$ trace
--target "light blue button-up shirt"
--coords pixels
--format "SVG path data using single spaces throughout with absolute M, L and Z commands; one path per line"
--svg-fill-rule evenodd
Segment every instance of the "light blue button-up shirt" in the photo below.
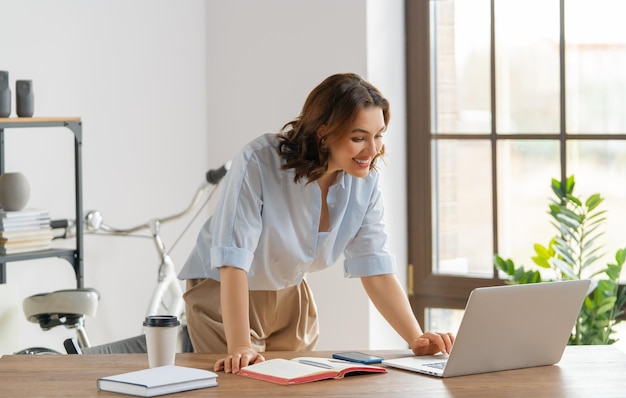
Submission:
M 316 182 L 308 184 L 304 180 L 294 184 L 294 170 L 280 170 L 283 161 L 278 154 L 278 141 L 275 134 L 265 134 L 245 146 L 233 160 L 224 182 L 222 195 L 214 213 L 201 228 L 196 244 L 179 275 L 179 279 L 210 278 L 220 281 L 219 267 L 226 265 L 243 269 L 248 273 L 249 290 L 276 290 L 299 284 L 307 273 L 324 269 L 334 264 L 343 254 L 344 260 L 344 272 L 347 277 L 362 277 L 396 272 L 395 258 L 387 250 L 387 236 L 383 220 L 383 204 L 378 184 L 379 174 L 373 170 L 366 178 L 356 178 L 341 171 L 326 196 L 330 217 L 329 232 L 318 232 L 322 205 L 320 188 Z

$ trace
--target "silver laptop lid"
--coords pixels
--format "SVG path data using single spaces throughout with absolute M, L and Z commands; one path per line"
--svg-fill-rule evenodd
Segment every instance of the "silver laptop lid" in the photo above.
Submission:
M 577 280 L 480 288 L 475 289 L 470 295 L 454 346 L 444 371 L 444 377 L 548 365 L 559 362 L 566 346 L 590 284 L 590 280 Z

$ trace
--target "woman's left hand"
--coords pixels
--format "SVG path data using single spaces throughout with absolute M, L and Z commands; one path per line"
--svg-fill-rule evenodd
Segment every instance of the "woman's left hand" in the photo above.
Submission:
M 411 343 L 410 347 L 415 355 L 433 355 L 439 353 L 449 354 L 452 348 L 455 339 L 454 335 L 450 333 L 430 332 L 426 332 Z

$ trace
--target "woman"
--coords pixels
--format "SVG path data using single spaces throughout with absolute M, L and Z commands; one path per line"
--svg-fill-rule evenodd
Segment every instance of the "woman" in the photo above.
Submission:
M 284 126 L 278 134 L 266 134 L 247 144 L 234 159 L 225 180 L 223 192 L 215 213 L 202 228 L 195 247 L 180 274 L 180 279 L 187 279 L 186 303 L 188 328 L 195 351 L 226 354 L 214 364 L 215 371 L 238 372 L 241 367 L 264 360 L 261 352 L 272 350 L 312 350 L 318 338 L 317 308 L 304 276 L 308 272 L 321 270 L 333 265 L 343 254 L 345 276 L 360 278 L 369 297 L 388 322 L 407 342 L 416 355 L 450 352 L 455 337 L 447 333 L 423 333 L 411 310 L 408 300 L 395 275 L 396 263 L 386 246 L 387 236 L 384 230 L 382 201 L 375 164 L 384 152 L 382 137 L 389 121 L 389 104 L 377 89 L 358 75 L 349 73 L 329 76 L 310 93 L 299 116 Z

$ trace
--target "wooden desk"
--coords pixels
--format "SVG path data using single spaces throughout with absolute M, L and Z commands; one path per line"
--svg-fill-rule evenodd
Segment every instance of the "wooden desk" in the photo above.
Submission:
M 585 347 L 568 347 L 559 365 L 442 379 L 389 368 L 389 374 L 358 375 L 340 380 L 329 380 L 293 386 L 283 386 L 220 372 L 217 387 L 174 394 L 169 396 L 187 396 L 258 397 L 262 396 L 315 397 L 360 397 L 369 396 L 392 397 L 551 397 L 626 397 L 626 354 L 611 346 L 589 346 Z M 0 397 L 124 397 L 119 394 L 97 391 L 96 380 L 100 377 L 146 368 L 148 363 L 146 354 L 119 354 L 115 355 L 51 355 L 41 356 L 11 355 L 0 358 Z M 211 369 L 217 355 L 185 353 L 177 355 L 177 365 Z M 288 358 L 305 355 L 329 357 L 330 353 L 318 351 L 305 353 L 281 352 L 266 353 L 267 358 L 279 357 Z M 371 351 L 387 358 L 408 355 L 410 351 Z

